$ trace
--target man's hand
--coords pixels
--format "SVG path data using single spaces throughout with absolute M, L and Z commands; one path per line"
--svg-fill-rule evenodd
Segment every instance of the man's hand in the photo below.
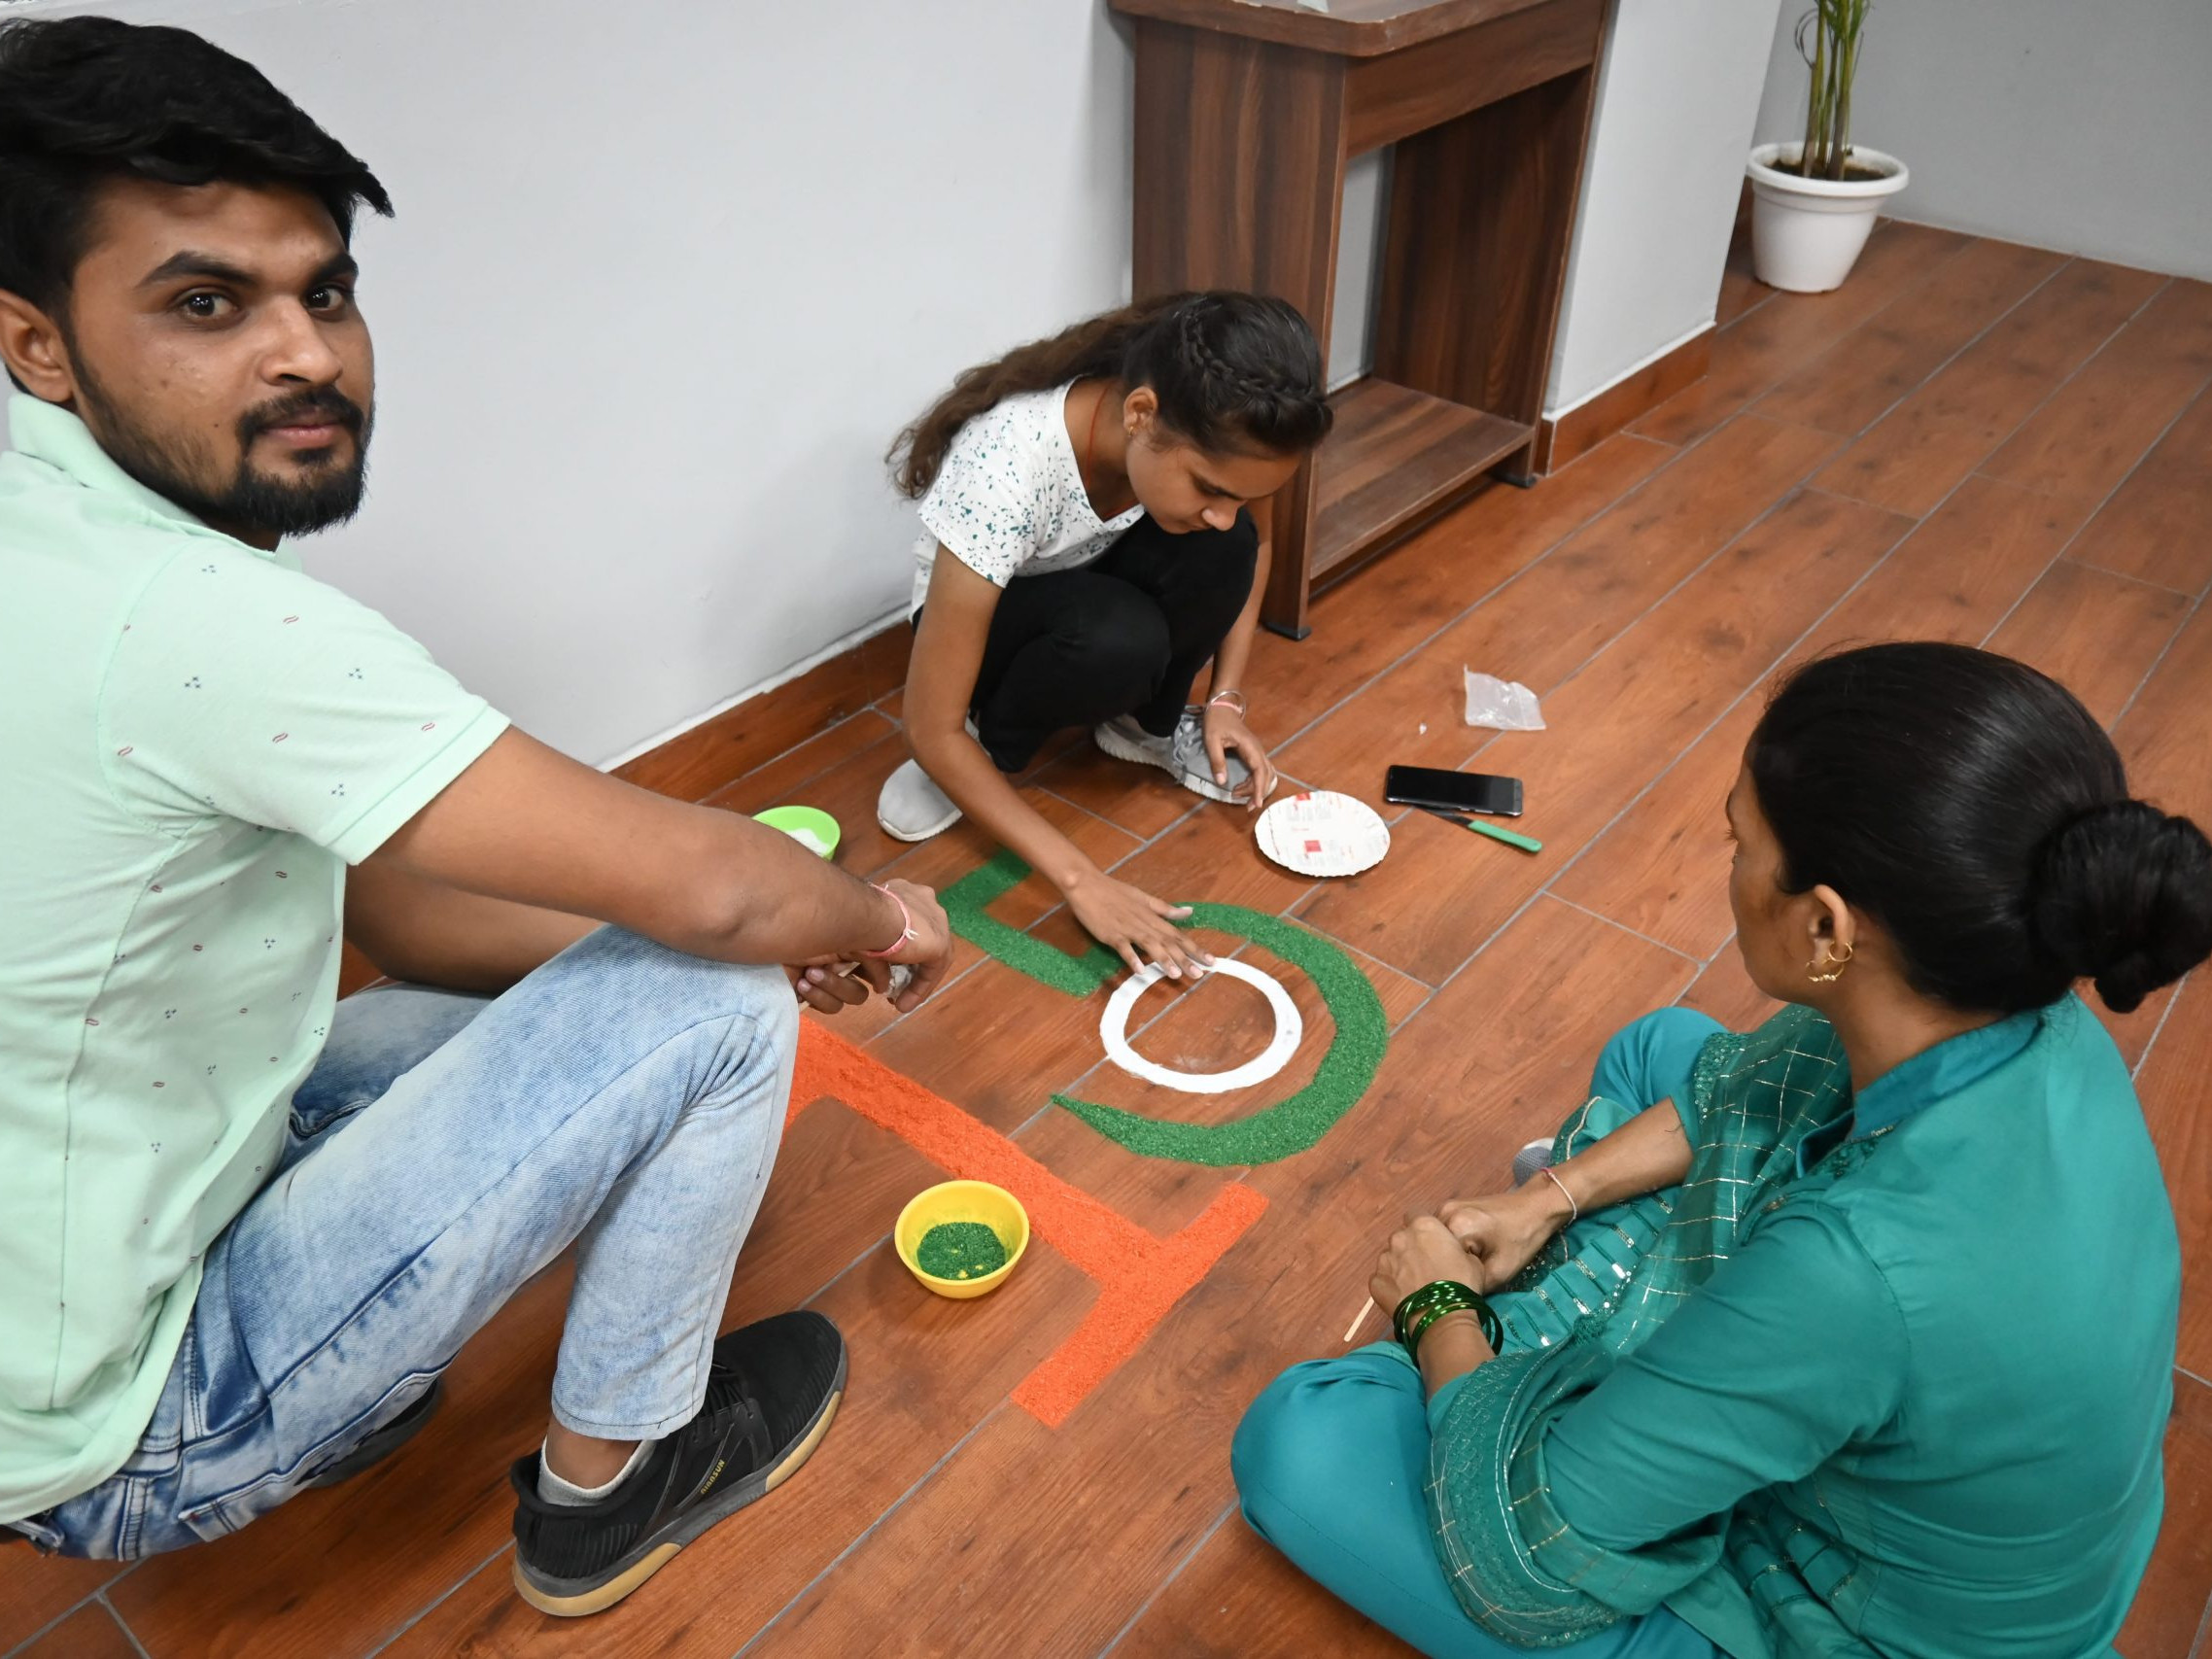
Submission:
M 850 966 L 790 965 L 783 970 L 792 983 L 799 1000 L 825 1015 L 835 1015 L 844 1009 L 866 1001 L 873 988 L 865 978 L 852 972 Z
M 904 910 L 905 935 L 898 950 L 863 959 L 863 971 L 883 970 L 880 978 L 871 972 L 871 983 L 887 995 L 902 1013 L 912 1012 L 942 984 L 950 967 L 953 938 L 949 919 L 932 888 L 896 879 L 881 885 Z M 888 970 L 893 964 L 913 969 L 902 987 L 892 985 Z

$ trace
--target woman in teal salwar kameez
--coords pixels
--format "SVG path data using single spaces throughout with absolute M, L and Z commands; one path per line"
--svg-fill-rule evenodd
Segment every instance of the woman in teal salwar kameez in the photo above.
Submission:
M 1790 677 L 1762 717 L 1728 803 L 1738 942 L 1754 984 L 1793 1005 L 1748 1036 L 1679 1009 L 1645 1018 L 1612 1040 L 1544 1168 L 1514 1191 L 1410 1219 L 1379 1260 L 1370 1290 L 1409 1339 L 1295 1367 L 1261 1396 L 1240 1426 L 1231 1457 L 1248 1522 L 1304 1572 L 1434 1659 L 1486 1659 L 1530 1646 L 1579 1659 L 2090 1655 L 2109 1652 L 2158 1533 L 2180 1279 L 2175 1224 L 2126 1065 L 2074 984 L 2125 1012 L 2212 951 L 2212 849 L 2195 826 L 2129 798 L 2121 762 L 2101 729 L 2060 686 L 2010 660 L 1957 646 L 1897 643 L 1822 658 Z

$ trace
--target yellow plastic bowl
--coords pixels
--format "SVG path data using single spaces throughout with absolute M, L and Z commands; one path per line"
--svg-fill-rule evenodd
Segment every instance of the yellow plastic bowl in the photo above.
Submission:
M 1029 1239 L 1029 1222 L 1021 1203 L 1011 1193 L 993 1184 L 957 1179 L 929 1188 L 912 1198 L 900 1213 L 894 1231 L 894 1243 L 900 1260 L 925 1288 L 950 1299 L 968 1299 L 987 1294 L 1005 1280 L 1020 1261 Z M 946 1279 L 926 1272 L 916 1261 L 920 1240 L 935 1226 L 963 1221 L 989 1226 L 1008 1254 L 1004 1265 L 982 1277 L 966 1280 Z

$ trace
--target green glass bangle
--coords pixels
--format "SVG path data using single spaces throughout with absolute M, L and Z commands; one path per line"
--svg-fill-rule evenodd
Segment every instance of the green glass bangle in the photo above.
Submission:
M 1417 1289 L 1403 1297 L 1393 1314 L 1394 1334 L 1401 1345 L 1410 1347 L 1413 1324 L 1419 1316 L 1432 1309 L 1471 1307 L 1472 1289 L 1457 1281 L 1436 1281 Z
M 1439 1280 L 1416 1289 L 1401 1299 L 1393 1316 L 1394 1331 L 1401 1344 L 1407 1341 L 1413 1321 L 1421 1314 L 1432 1309 L 1457 1309 L 1471 1308 L 1479 1297 L 1469 1286 L 1458 1281 Z
M 1444 1280 L 1422 1287 L 1401 1299 L 1392 1321 L 1399 1341 L 1417 1361 L 1419 1341 L 1430 1326 L 1449 1312 L 1469 1311 L 1475 1315 L 1479 1329 L 1494 1353 L 1502 1351 L 1503 1331 L 1501 1320 L 1484 1296 L 1462 1282 Z

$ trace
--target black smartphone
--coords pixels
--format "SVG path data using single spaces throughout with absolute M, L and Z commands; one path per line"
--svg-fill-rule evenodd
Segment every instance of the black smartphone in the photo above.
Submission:
M 1386 775 L 1385 800 L 1390 803 L 1478 814 L 1516 817 L 1523 813 L 1523 781 L 1514 778 L 1406 766 L 1390 766 Z

